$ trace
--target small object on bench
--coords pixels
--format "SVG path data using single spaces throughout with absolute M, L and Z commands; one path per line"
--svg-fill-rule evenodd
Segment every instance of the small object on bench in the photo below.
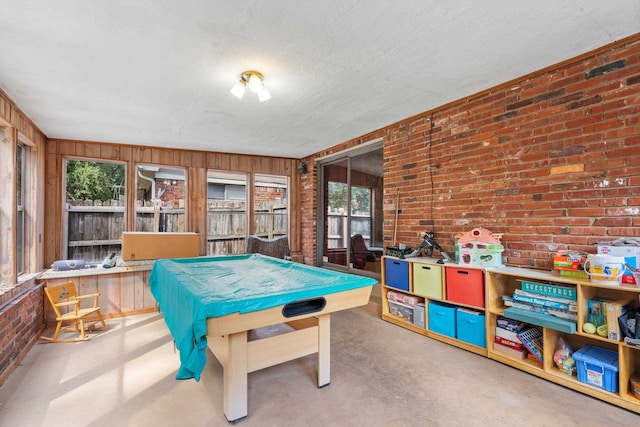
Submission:
M 102 329 L 107 327 L 98 305 L 98 293 L 94 293 L 85 295 L 77 295 L 75 283 L 71 281 L 60 285 L 51 287 L 48 286 L 44 288 L 45 293 L 56 315 L 57 324 L 53 337 L 49 337 L 41 336 L 40 338 L 46 341 L 53 342 L 71 342 L 89 340 L 91 337 L 85 334 L 86 330 Z M 73 326 L 67 327 L 62 330 L 69 332 L 77 332 L 80 334 L 76 338 L 64 339 L 58 339 L 58 337 L 64 322 L 73 322 Z M 80 304 L 83 299 L 89 299 L 93 297 L 93 303 L 92 307 L 86 308 L 81 308 Z M 95 320 L 91 320 L 90 323 L 86 323 L 85 317 L 95 315 Z M 63 313 L 62 307 L 68 307 L 69 311 Z M 99 328 L 94 327 L 97 323 L 102 323 Z

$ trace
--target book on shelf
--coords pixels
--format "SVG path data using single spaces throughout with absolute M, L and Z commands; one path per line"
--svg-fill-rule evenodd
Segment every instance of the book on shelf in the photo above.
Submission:
M 592 298 L 587 301 L 587 322 L 593 324 L 597 327 L 606 324 L 606 310 L 604 304 L 606 300 L 605 298 Z
M 519 332 L 518 336 L 525 346 L 530 353 L 541 363 L 543 363 L 543 337 L 542 333 L 536 327 L 531 327 Z
M 496 335 L 494 342 L 498 344 L 512 348 L 516 350 L 521 350 L 525 349 L 525 347 L 523 343 L 518 339 L 518 341 L 516 342 L 507 339 Z
M 556 302 L 566 304 L 575 305 L 577 301 L 565 299 L 557 297 L 542 295 L 537 294 L 525 291 L 520 289 L 516 289 L 513 293 L 517 294 L 530 297 L 543 299 L 543 300 Z
M 515 307 L 526 310 L 542 314 L 546 314 L 573 321 L 577 321 L 577 313 L 564 310 L 555 309 L 542 307 L 522 302 L 513 301 L 512 297 L 506 294 L 503 298 L 503 302 L 505 306 L 510 307 Z
M 520 350 L 505 346 L 498 343 L 493 343 L 493 347 L 494 351 L 501 353 L 520 360 L 523 360 L 527 358 L 528 352 L 526 349 L 520 349 Z
M 517 335 L 519 331 L 511 331 L 497 326 L 495 329 L 495 334 L 497 338 L 501 338 L 508 341 L 514 342 L 516 343 L 521 342 Z
M 577 301 L 577 291 L 575 286 L 570 286 L 570 285 L 551 283 L 552 284 L 544 283 L 540 283 L 523 280 L 521 283 L 521 289 L 524 291 L 545 296 L 562 298 L 568 300 Z
M 548 300 L 541 297 L 540 298 L 527 296 L 516 293 L 512 295 L 513 300 L 547 308 L 550 308 L 564 310 L 571 312 L 577 313 L 577 305 L 574 303 L 564 303 L 553 301 Z
M 498 316 L 496 322 L 498 327 L 509 330 L 515 332 L 522 330 L 526 325 L 524 322 L 520 322 L 516 320 L 510 319 L 500 316 Z

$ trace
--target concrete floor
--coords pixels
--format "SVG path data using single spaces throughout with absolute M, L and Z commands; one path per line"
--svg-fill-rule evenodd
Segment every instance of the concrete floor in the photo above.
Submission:
M 249 415 L 235 424 L 245 427 L 260 426 L 507 426 L 631 426 L 640 423 L 640 416 L 477 355 L 419 335 L 383 321 L 379 317 L 380 304 L 372 303 L 365 307 L 332 314 L 331 385 L 318 389 L 316 385 L 316 357 L 310 356 L 249 374 Z M 108 320 L 110 328 L 86 342 L 66 344 L 37 343 L 19 367 L 0 388 L 0 426 L 229 426 L 222 411 L 222 369 L 210 353 L 200 382 L 175 380 L 179 359 L 161 315 L 156 313 Z

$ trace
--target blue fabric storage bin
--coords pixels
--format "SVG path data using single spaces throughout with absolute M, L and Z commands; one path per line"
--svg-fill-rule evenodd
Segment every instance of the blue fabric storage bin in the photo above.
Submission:
M 429 330 L 440 334 L 454 338 L 456 337 L 456 307 L 433 301 L 428 303 L 428 314 Z
M 458 308 L 456 312 L 456 320 L 457 338 L 462 341 L 485 348 L 486 348 L 486 333 L 485 314 L 481 312 L 460 308 Z
M 387 286 L 406 291 L 410 291 L 409 286 L 409 264 L 407 261 L 385 258 L 385 285 Z

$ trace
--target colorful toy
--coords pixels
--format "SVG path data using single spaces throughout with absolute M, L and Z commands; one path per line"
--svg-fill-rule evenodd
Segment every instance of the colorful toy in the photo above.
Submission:
M 486 267 L 502 267 L 501 253 L 504 251 L 504 247 L 500 244 L 500 240 L 501 235 L 495 235 L 489 230 L 482 228 L 475 228 L 469 232 L 457 235 L 455 244 L 456 254 L 456 263 L 463 265 Z

